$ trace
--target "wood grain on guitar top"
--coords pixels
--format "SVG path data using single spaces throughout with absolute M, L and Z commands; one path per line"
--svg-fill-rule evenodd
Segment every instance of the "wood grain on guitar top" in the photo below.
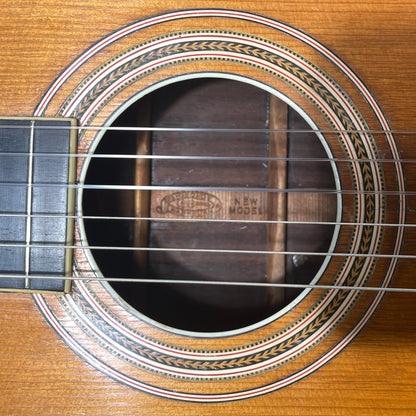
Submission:
M 158 398 L 129 388 L 100 373 L 72 351 L 47 323 L 29 295 L 4 293 L 0 297 L 0 414 L 5 415 L 197 415 L 416 415 L 416 296 L 411 293 L 388 293 L 367 326 L 345 350 L 312 375 L 288 387 L 270 394 L 242 401 L 209 404 L 189 403 Z M 173 9 L 217 8 L 240 9 L 282 21 L 312 36 L 341 58 L 362 80 L 379 103 L 393 130 L 416 131 L 416 88 L 415 84 L 416 58 L 416 4 L 408 1 L 337 1 L 297 0 L 278 2 L 246 1 L 178 1 L 174 4 L 162 1 L 125 1 L 121 3 L 105 0 L 89 2 L 77 1 L 19 1 L 0 4 L 0 116 L 32 115 L 42 96 L 54 80 L 75 58 L 106 35 L 133 21 Z M 392 286 L 416 288 L 414 276 L 414 260 L 400 259 Z M 414 158 L 416 147 L 415 135 L 402 134 L 396 138 L 402 159 Z M 416 253 L 416 231 L 410 228 L 406 232 L 402 254 Z M 405 164 L 406 186 L 409 191 L 416 191 L 416 164 Z M 416 196 L 408 196 L 407 223 L 416 224 Z M 230 21 L 218 21 L 218 28 L 243 32 L 250 31 L 250 24 L 230 27 Z M 195 29 L 209 28 L 211 22 L 202 18 Z M 271 38 L 271 31 L 266 27 L 264 37 Z M 207 393 L 214 388 L 211 382 L 206 384 Z M 152 27 L 145 36 L 152 37 Z M 100 56 L 101 62 L 112 58 Z M 219 337 L 218 348 L 223 344 Z

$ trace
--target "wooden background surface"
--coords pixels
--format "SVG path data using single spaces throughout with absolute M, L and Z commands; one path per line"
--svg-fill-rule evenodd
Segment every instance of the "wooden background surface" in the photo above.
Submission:
M 253 400 L 225 404 L 195 405 L 158 399 L 129 389 L 116 383 L 94 369 L 68 349 L 44 320 L 28 295 L 2 294 L 0 298 L 0 413 L 6 415 L 149 415 L 197 414 L 202 415 L 416 415 L 416 299 L 414 294 L 388 294 L 371 322 L 349 347 L 316 374 L 284 390 Z M 412 1 L 346 1 L 328 2 L 312 0 L 271 2 L 253 1 L 179 1 L 174 4 L 161 1 L 146 2 L 142 1 L 28 1 L 0 2 L 0 115 L 30 115 L 44 92 L 58 74 L 75 58 L 93 43 L 117 28 L 134 20 L 173 8 L 219 7 L 236 8 L 266 15 L 297 27 L 312 35 L 343 59 L 357 73 L 377 99 L 394 129 L 416 130 L 416 85 L 416 4 Z M 394 287 L 414 287 L 414 261 L 400 261 Z M 414 156 L 415 144 L 409 139 L 399 141 L 403 156 Z M 408 231 L 403 252 L 415 253 L 415 232 Z M 415 167 L 406 166 L 407 189 L 415 191 Z M 408 222 L 415 223 L 415 202 L 409 199 Z

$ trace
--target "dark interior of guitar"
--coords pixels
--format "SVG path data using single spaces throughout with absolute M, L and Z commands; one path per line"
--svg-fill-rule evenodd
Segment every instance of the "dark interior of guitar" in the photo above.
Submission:
M 336 198 L 334 194 L 307 192 L 318 189 L 336 189 L 332 165 L 322 160 L 329 157 L 316 133 L 288 132 L 285 152 L 290 160 L 285 166 L 284 188 L 300 191 L 285 193 L 283 214 L 270 209 L 277 192 L 267 192 L 276 182 L 271 174 L 274 161 L 267 159 L 282 154 L 272 149 L 274 107 L 268 92 L 248 84 L 226 79 L 207 78 L 183 81 L 161 88 L 131 106 L 115 121 L 114 126 L 146 126 L 183 128 L 192 130 L 143 132 L 129 131 L 107 131 L 95 153 L 110 154 L 148 154 L 174 157 L 149 159 L 95 158 L 90 165 L 86 181 L 90 183 L 163 186 L 160 190 L 123 191 L 115 190 L 88 190 L 83 193 L 83 215 L 149 217 L 153 220 L 85 220 L 88 243 L 93 246 L 148 247 L 147 251 L 97 250 L 92 253 L 104 276 L 154 279 L 266 283 L 271 281 L 271 257 L 276 255 L 263 252 L 277 250 L 273 235 L 277 226 L 266 222 L 284 218 L 293 224 L 285 224 L 278 232 L 284 244 L 279 250 L 293 252 L 328 252 L 335 227 L 314 223 L 336 220 Z M 127 303 L 153 320 L 180 329 L 202 332 L 231 330 L 258 322 L 273 314 L 296 297 L 303 289 L 246 286 L 136 283 L 112 282 L 112 286 Z M 284 256 L 284 283 L 308 284 L 321 269 L 324 260 L 322 256 L 293 254 Z M 288 106 L 284 117 L 286 125 L 276 127 L 292 130 L 311 129 L 304 119 Z M 162 248 L 171 248 L 251 251 L 246 253 L 152 250 Z M 167 190 L 168 186 L 204 189 L 189 191 Z M 179 159 L 174 156 L 201 156 L 206 158 Z M 238 188 L 238 191 L 222 192 L 221 188 Z M 211 129 L 240 129 L 235 132 Z M 310 225 L 295 223 L 310 220 Z

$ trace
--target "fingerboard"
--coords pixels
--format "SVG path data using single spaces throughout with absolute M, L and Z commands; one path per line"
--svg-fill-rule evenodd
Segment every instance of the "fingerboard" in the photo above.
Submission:
M 64 278 L 72 275 L 72 252 L 73 218 L 69 218 L 74 212 L 74 189 L 67 185 L 75 182 L 75 158 L 70 156 L 76 152 L 76 130 L 70 127 L 75 125 L 75 120 L 68 119 L 5 118 L 0 121 L 0 290 L 13 291 L 30 291 L 67 292 L 70 287 L 70 281 Z

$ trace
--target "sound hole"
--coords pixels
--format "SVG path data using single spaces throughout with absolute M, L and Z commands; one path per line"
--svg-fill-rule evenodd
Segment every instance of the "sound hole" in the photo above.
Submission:
M 161 280 L 262 283 L 309 283 L 322 268 L 324 257 L 301 253 L 327 252 L 333 238 L 334 227 L 316 223 L 336 220 L 336 199 L 334 195 L 313 193 L 312 189 L 335 189 L 334 172 L 329 162 L 298 160 L 304 158 L 328 158 L 327 153 L 314 133 L 290 133 L 277 136 L 273 129 L 306 129 L 310 128 L 299 114 L 263 90 L 248 84 L 224 79 L 195 79 L 169 85 L 154 92 L 125 110 L 112 125 L 117 126 L 146 126 L 200 129 L 196 131 L 157 131 L 151 132 L 107 131 L 96 148 L 96 154 L 144 154 L 174 157 L 170 159 L 148 159 L 96 158 L 90 163 L 86 179 L 87 184 L 148 185 L 163 187 L 152 191 L 89 190 L 84 192 L 83 203 L 84 215 L 121 216 L 147 218 L 152 220 L 121 220 L 109 219 L 84 221 L 88 243 L 93 246 L 124 247 L 145 247 L 151 250 L 96 250 L 91 253 L 104 276 Z M 257 323 L 276 313 L 298 296 L 302 289 L 198 284 L 111 282 L 112 287 L 126 302 L 152 320 L 177 329 L 200 332 L 212 332 L 233 330 Z M 302 191 L 292 193 L 266 192 L 269 188 L 287 188 Z M 300 253 L 294 255 L 266 254 L 265 251 L 288 251 Z M 201 156 L 206 159 L 175 159 L 175 156 Z M 290 221 L 290 225 L 269 223 L 277 220 Z M 216 131 L 211 129 L 236 129 L 240 132 Z M 284 155 L 297 161 L 284 162 Z M 309 220 L 312 224 L 297 224 Z M 170 186 L 180 188 L 169 191 Z

